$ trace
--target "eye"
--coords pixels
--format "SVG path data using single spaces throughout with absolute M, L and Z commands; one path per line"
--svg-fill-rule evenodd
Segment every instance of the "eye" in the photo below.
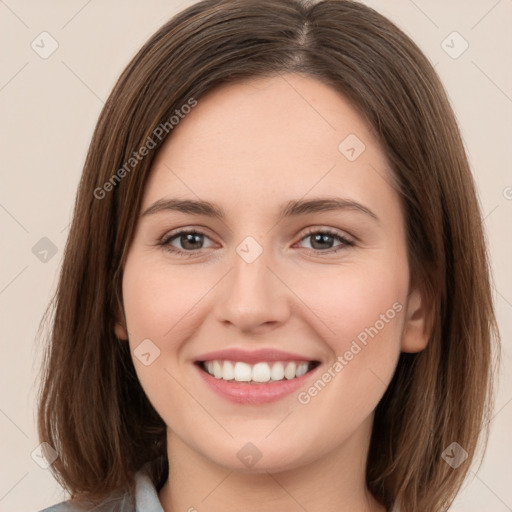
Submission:
M 321 229 L 315 228 L 308 231 L 308 233 L 300 241 L 310 239 L 310 247 L 313 252 L 323 254 L 330 253 L 334 253 L 344 249 L 348 246 L 353 246 L 354 242 L 337 232 L 329 229 Z M 337 240 L 341 243 L 337 246 L 331 247 L 335 240 Z
M 210 239 L 203 233 L 196 230 L 181 230 L 165 237 L 158 243 L 170 252 L 183 254 L 185 256 L 192 256 L 199 251 L 198 250 L 203 249 L 202 244 L 204 243 L 204 239 Z M 173 243 L 178 243 L 181 247 L 174 246 Z
M 210 240 L 208 236 L 197 230 L 191 229 L 189 230 L 182 230 L 175 232 L 163 237 L 158 244 L 169 252 L 178 254 L 187 257 L 195 256 L 204 248 L 203 244 L 205 239 Z M 308 231 L 306 235 L 301 238 L 301 242 L 310 238 L 310 250 L 317 254 L 326 254 L 335 253 L 348 247 L 354 245 L 354 242 L 337 232 L 329 229 L 320 229 L 316 228 Z M 337 246 L 331 247 L 336 240 L 340 242 Z M 172 244 L 176 244 L 182 247 L 178 247 Z

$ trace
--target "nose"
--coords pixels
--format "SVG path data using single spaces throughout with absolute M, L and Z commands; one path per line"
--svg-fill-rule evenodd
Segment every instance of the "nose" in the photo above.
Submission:
M 286 322 L 290 314 L 290 302 L 293 294 L 280 276 L 270 249 L 266 249 L 253 261 L 247 260 L 235 252 L 233 259 L 233 267 L 224 280 L 218 291 L 216 313 L 218 321 L 242 332 L 258 334 L 272 330 Z

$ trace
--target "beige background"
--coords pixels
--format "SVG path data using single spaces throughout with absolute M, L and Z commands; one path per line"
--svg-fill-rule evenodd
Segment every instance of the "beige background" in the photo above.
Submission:
M 89 140 L 102 105 L 120 72 L 143 42 L 174 13 L 193 2 L 173 0 L 154 0 L 147 2 L 112 0 L 34 1 L 0 0 L 0 32 L 2 36 L 2 62 L 0 74 L 0 104 L 2 124 L 0 211 L 2 262 L 0 273 L 0 308 L 2 317 L 0 421 L 1 437 L 0 512 L 36 511 L 66 498 L 49 473 L 30 458 L 39 443 L 35 431 L 35 386 L 41 353 L 34 340 L 41 316 L 56 284 L 76 189 Z M 496 306 L 504 343 L 500 390 L 498 395 L 488 451 L 481 468 L 474 467 L 452 511 L 506 512 L 512 510 L 511 430 L 512 422 L 511 349 L 512 323 L 512 250 L 511 241 L 512 195 L 511 152 L 512 115 L 512 73 L 510 63 L 512 44 L 512 0 L 445 1 L 407 0 L 392 1 L 374 0 L 365 2 L 393 20 L 421 46 L 442 78 L 456 112 L 479 189 L 494 270 Z M 32 40 L 42 46 L 39 35 L 45 30 L 59 43 L 56 51 L 45 60 L 31 48 Z M 48 253 L 46 262 L 39 259 L 32 248 L 45 236 L 56 246 L 56 254 Z M 463 40 L 453 35 L 443 42 L 455 30 L 470 46 L 457 58 L 451 57 L 463 48 Z M 45 36 L 44 52 L 51 48 L 49 36 Z

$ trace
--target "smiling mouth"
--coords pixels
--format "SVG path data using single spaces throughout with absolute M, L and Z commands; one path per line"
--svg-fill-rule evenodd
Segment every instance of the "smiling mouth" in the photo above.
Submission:
M 296 379 L 311 371 L 319 365 L 320 361 L 277 361 L 267 362 L 263 361 L 255 364 L 250 364 L 240 361 L 218 360 L 212 360 L 208 361 L 197 361 L 195 364 L 202 370 L 218 380 L 222 380 L 234 383 L 257 384 L 263 384 Z

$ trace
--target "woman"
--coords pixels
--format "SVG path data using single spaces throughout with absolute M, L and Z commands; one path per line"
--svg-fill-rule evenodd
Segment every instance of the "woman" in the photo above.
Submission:
M 89 510 L 232 510 L 443 511 L 452 503 L 474 457 L 491 401 L 491 338 L 497 334 L 490 290 L 488 262 L 475 189 L 455 118 L 435 71 L 414 43 L 386 18 L 360 3 L 338 0 L 307 4 L 298 0 L 205 0 L 179 13 L 150 38 L 121 75 L 101 114 L 84 167 L 57 295 L 39 404 L 39 435 L 59 455 L 50 468 L 72 498 L 47 511 Z

